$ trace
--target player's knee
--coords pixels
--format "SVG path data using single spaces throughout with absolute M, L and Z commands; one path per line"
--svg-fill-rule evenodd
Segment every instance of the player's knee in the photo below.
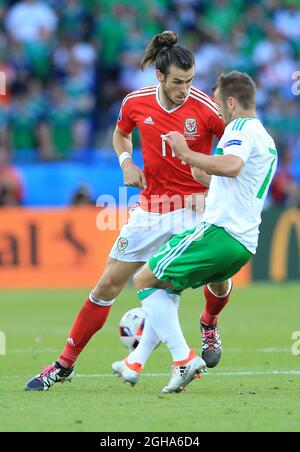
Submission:
M 100 280 L 96 286 L 93 291 L 94 296 L 98 299 L 101 299 L 109 301 L 117 297 L 121 290 L 121 287 L 112 277 L 106 276 Z
M 159 282 L 152 272 L 148 266 L 149 265 L 146 265 L 136 273 L 133 278 L 133 284 L 137 291 L 141 290 L 145 288 L 156 287 L 160 287 Z
M 137 272 L 133 277 L 133 284 L 136 290 L 140 290 L 140 287 L 142 283 L 142 279 L 140 273 L 142 272 Z
M 219 296 L 220 297 L 224 296 L 228 291 L 230 282 L 230 280 L 228 280 L 223 282 L 217 283 L 210 283 L 209 286 L 215 295 Z
M 140 270 L 134 275 L 133 280 L 133 284 L 136 290 L 138 291 L 143 289 L 144 287 L 145 289 L 145 279 L 144 274 L 142 270 Z

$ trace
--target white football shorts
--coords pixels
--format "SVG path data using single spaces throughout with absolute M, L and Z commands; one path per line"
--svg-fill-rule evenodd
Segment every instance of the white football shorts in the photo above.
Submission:
M 138 207 L 131 209 L 129 220 L 122 228 L 119 236 L 113 246 L 109 256 L 117 260 L 127 262 L 147 262 L 152 255 L 165 243 L 174 235 L 184 232 L 186 230 L 194 228 L 197 224 L 201 222 L 202 214 L 198 213 L 190 208 L 179 209 L 168 213 L 163 214 L 148 212 Z

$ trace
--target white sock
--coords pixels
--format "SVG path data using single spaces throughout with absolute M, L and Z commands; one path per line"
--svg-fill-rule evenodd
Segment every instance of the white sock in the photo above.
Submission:
M 227 282 L 227 288 L 226 292 L 222 295 L 217 295 L 212 289 L 210 284 L 207 284 L 207 287 L 210 292 L 216 297 L 219 298 L 223 298 L 227 297 L 230 293 L 232 289 L 233 283 L 231 277 Z
M 160 340 L 166 344 L 169 350 L 172 355 L 173 361 L 180 361 L 184 360 L 189 356 L 190 350 L 183 335 L 179 322 L 178 315 L 178 296 L 174 297 L 164 290 L 158 289 L 142 301 L 143 308 L 146 316 L 146 321 L 148 321 Z
M 159 344 L 161 342 L 159 338 L 151 326 L 149 321 L 145 321 L 144 329 L 142 335 L 141 339 L 138 345 L 134 351 L 130 353 L 131 354 L 127 357 L 128 363 L 132 364 L 136 362 L 141 364 L 144 367 L 149 357 L 154 350 Z M 169 294 L 173 301 L 178 312 L 180 299 L 179 295 Z
M 146 319 L 142 336 L 140 341 L 138 345 L 134 351 L 130 353 L 131 354 L 127 357 L 128 363 L 132 364 L 136 362 L 141 364 L 144 367 L 145 364 L 152 352 L 157 346 L 160 342 L 159 338 L 151 326 L 149 321 Z
M 95 298 L 95 296 L 94 296 L 92 291 L 89 295 L 89 299 L 92 303 L 97 305 L 100 306 L 110 306 L 114 304 L 115 299 L 113 299 L 109 301 L 107 301 Z

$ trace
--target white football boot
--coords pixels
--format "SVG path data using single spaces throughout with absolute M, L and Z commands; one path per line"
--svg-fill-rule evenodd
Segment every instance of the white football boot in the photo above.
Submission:
M 199 378 L 200 374 L 205 372 L 206 364 L 204 360 L 196 355 L 194 350 L 191 350 L 189 357 L 187 360 L 179 362 L 175 362 L 172 367 L 172 374 L 168 385 L 163 388 L 161 392 L 164 394 L 171 393 L 175 392 L 176 393 L 183 391 L 186 386 L 195 378 Z
M 142 367 L 141 364 L 137 363 L 131 364 L 128 363 L 127 359 L 121 361 L 117 361 L 112 364 L 112 372 L 122 379 L 124 383 L 128 383 L 132 386 L 134 386 L 138 381 L 140 372 L 142 371 Z

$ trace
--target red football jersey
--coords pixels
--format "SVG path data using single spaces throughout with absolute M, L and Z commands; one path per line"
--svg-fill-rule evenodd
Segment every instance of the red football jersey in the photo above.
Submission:
M 151 85 L 133 92 L 126 96 L 122 104 L 117 124 L 124 133 L 131 133 L 136 126 L 140 130 L 142 142 L 142 151 L 144 162 L 144 172 L 148 187 L 141 192 L 141 207 L 146 210 L 154 212 L 165 212 L 164 204 L 170 204 L 169 210 L 184 207 L 184 197 L 196 193 L 206 192 L 208 188 L 193 179 L 190 166 L 181 162 L 174 154 L 171 148 L 164 140 L 164 135 L 171 131 L 177 131 L 184 135 L 189 146 L 193 151 L 211 155 L 214 135 L 221 139 L 225 126 L 219 115 L 218 106 L 211 97 L 192 86 L 186 100 L 183 104 L 171 110 L 167 110 L 161 103 L 159 99 L 159 85 Z M 175 196 L 176 200 L 175 204 L 168 201 Z M 180 198 L 180 205 L 176 202 Z

